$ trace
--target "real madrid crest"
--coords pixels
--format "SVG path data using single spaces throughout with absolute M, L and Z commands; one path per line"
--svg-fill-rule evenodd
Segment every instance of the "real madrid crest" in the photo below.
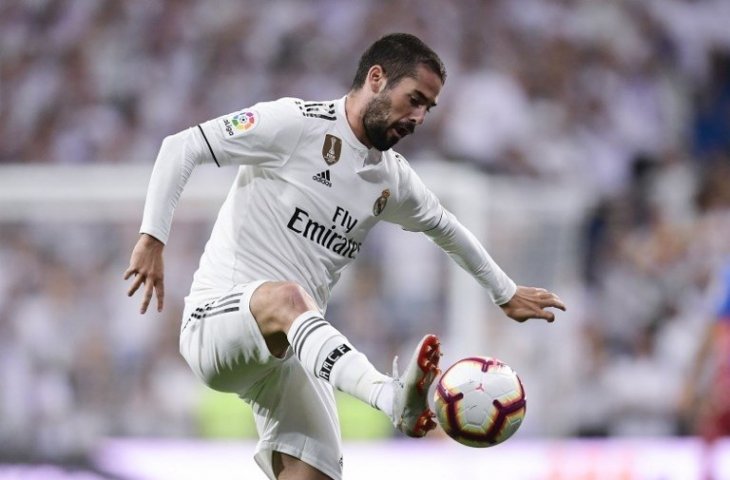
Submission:
M 384 189 L 381 194 L 380 197 L 378 197 L 374 203 L 373 208 L 373 213 L 375 216 L 379 216 L 385 208 L 387 204 L 388 199 L 390 195 L 389 189 Z
M 332 165 L 338 161 L 340 157 L 342 145 L 341 139 L 335 136 L 330 134 L 326 134 L 324 142 L 322 148 L 322 154 L 323 158 L 328 165 Z

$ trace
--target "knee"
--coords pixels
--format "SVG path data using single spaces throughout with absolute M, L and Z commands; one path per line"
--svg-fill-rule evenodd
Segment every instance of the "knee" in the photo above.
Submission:
M 292 282 L 283 282 L 276 286 L 275 294 L 280 305 L 291 314 L 298 315 L 309 310 L 318 310 L 316 303 L 308 293 L 299 284 Z
M 261 286 L 254 294 L 251 300 L 251 311 L 259 324 L 266 333 L 277 332 L 286 332 L 297 317 L 304 312 L 313 310 L 317 312 L 318 308 L 316 303 L 308 293 L 298 284 L 294 282 L 270 282 Z

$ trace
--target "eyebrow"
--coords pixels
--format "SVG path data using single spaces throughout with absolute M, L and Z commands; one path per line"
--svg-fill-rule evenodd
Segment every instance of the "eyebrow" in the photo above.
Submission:
M 417 89 L 413 92 L 416 96 L 420 97 L 419 98 L 423 103 L 428 104 L 429 108 L 432 108 L 437 106 L 437 102 L 433 101 L 429 101 L 428 97 L 419 90 Z

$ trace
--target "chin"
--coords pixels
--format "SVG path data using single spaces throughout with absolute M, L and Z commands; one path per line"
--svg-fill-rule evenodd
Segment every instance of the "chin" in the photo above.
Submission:
M 392 135 L 388 137 L 387 141 L 388 147 L 386 150 L 391 148 L 397 144 L 401 139 L 402 141 L 402 137 L 396 135 Z
M 376 134 L 366 131 L 366 135 L 370 141 L 373 148 L 380 151 L 386 151 L 390 149 L 402 139 L 398 135 L 387 132 L 383 134 Z
M 399 139 L 395 139 L 389 138 L 381 142 L 372 142 L 371 140 L 372 147 L 380 151 L 386 151 L 390 149 L 396 144 L 397 144 Z

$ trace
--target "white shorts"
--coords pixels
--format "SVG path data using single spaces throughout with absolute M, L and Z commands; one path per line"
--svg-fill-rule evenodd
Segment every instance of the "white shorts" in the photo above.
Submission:
M 265 281 L 259 281 L 237 286 L 217 298 L 199 305 L 186 304 L 180 334 L 180 351 L 194 373 L 208 386 L 218 391 L 235 393 L 252 406 L 259 437 L 254 459 L 269 478 L 274 479 L 272 464 L 272 451 L 278 451 L 300 459 L 335 479 L 342 479 L 342 454 L 340 431 L 333 390 L 330 384 L 305 371 L 289 347 L 283 359 L 271 355 L 249 307 L 251 295 Z

